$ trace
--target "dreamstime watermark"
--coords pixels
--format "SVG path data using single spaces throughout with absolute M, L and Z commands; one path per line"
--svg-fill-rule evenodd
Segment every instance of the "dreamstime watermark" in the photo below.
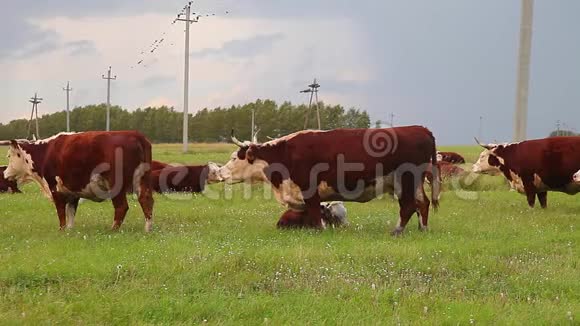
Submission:
M 375 158 L 385 157 L 386 155 L 395 153 L 399 145 L 398 141 L 398 137 L 395 129 L 391 128 L 387 129 L 367 129 L 364 134 L 363 141 L 363 146 L 367 154 Z

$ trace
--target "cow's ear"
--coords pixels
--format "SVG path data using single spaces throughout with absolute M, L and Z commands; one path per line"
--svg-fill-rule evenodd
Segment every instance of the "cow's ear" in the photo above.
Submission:
M 246 152 L 246 160 L 251 164 L 253 164 L 256 158 L 255 155 L 254 150 L 255 152 L 255 146 L 250 146 L 250 147 Z
M 501 166 L 501 163 L 498 158 L 494 155 L 489 155 L 488 164 L 491 166 L 497 167 Z

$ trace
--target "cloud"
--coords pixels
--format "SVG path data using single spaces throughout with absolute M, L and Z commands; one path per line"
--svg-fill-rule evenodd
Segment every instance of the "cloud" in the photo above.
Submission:
M 276 33 L 274 34 L 258 35 L 245 39 L 238 39 L 229 41 L 223 44 L 223 46 L 219 48 L 208 48 L 192 53 L 191 56 L 199 58 L 217 56 L 225 56 L 239 58 L 250 58 L 268 52 L 272 48 L 275 43 L 284 39 L 285 35 L 281 33 Z
M 141 87 L 148 88 L 163 87 L 167 87 L 171 85 L 174 85 L 177 81 L 175 77 L 174 76 L 162 75 L 157 75 L 150 77 L 143 80 L 140 84 Z
M 63 46 L 69 51 L 69 55 L 74 56 L 90 55 L 94 55 L 99 54 L 95 46 L 94 42 L 87 40 L 79 40 L 68 42 Z
M 2 39 L 2 46 L 0 46 L 0 61 L 28 58 L 52 51 L 57 49 L 59 40 L 58 34 L 51 30 L 42 29 L 26 21 L 8 17 L 4 20 L 0 20 L 0 28 L 6 31 L 10 31 L 3 34 Z

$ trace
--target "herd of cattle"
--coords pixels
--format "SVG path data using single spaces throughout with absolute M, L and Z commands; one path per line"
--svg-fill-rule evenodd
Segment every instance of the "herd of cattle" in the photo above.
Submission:
M 9 164 L 0 168 L 0 192 L 19 193 L 18 183 L 34 182 L 38 184 L 43 194 L 55 204 L 61 228 L 72 227 L 80 198 L 99 202 L 110 199 L 114 207 L 113 230 L 120 227 L 129 208 L 126 197 L 128 193 L 136 193 L 145 218 L 145 231 L 152 229 L 153 203 L 153 192 L 203 192 L 207 184 L 218 182 L 236 183 L 243 182 L 262 182 L 270 185 L 278 201 L 287 208 L 278 222 L 278 227 L 302 227 L 323 228 L 327 225 L 346 224 L 346 210 L 341 202 L 367 202 L 383 194 L 390 194 L 396 197 L 400 207 L 398 223 L 392 234 L 401 234 L 414 213 L 419 216 L 419 230 L 427 230 L 430 204 L 438 208 L 442 179 L 468 173 L 456 164 L 465 164 L 465 159 L 455 152 L 437 152 L 434 135 L 427 129 L 418 125 L 385 129 L 340 129 L 328 131 L 302 131 L 263 143 L 238 141 L 232 131 L 232 140 L 239 148 L 223 166 L 211 162 L 201 166 L 175 166 L 153 160 L 150 142 L 141 133 L 133 131 L 62 133 L 47 139 L 34 141 L 22 140 L 0 141 L 0 145 L 8 145 Z M 526 195 L 530 206 L 534 207 L 536 195 L 542 207 L 547 207 L 547 191 L 557 191 L 574 194 L 580 191 L 580 137 L 556 137 L 508 144 L 480 144 L 484 149 L 471 171 L 477 173 L 502 173 L 513 189 Z M 395 135 L 395 143 L 384 151 L 369 148 L 369 139 L 380 139 L 386 135 Z M 430 199 L 423 188 L 426 182 L 431 186 Z

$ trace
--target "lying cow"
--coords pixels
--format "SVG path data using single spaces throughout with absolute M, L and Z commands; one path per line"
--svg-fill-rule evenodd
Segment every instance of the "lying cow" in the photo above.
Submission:
M 435 140 L 431 132 L 423 127 L 411 126 L 386 129 L 340 129 L 328 131 L 302 131 L 262 144 L 242 142 L 236 139 L 232 131 L 232 141 L 241 148 L 233 153 L 230 161 L 220 169 L 220 176 L 229 183 L 248 181 L 266 182 L 272 185 L 277 199 L 292 210 L 306 213 L 301 224 L 306 227 L 323 228 L 320 206 L 321 201 L 338 201 L 367 202 L 384 193 L 395 193 L 399 199 L 400 211 L 399 222 L 393 234 L 401 234 L 409 220 L 416 212 L 419 216 L 419 226 L 422 231 L 427 229 L 430 202 L 423 189 L 425 172 L 432 163 L 434 172 L 438 175 L 436 157 Z M 432 195 L 434 207 L 438 206 L 440 182 L 437 176 L 434 180 Z
M 474 173 L 487 173 L 491 171 L 500 171 L 508 180 L 512 189 L 526 195 L 529 206 L 534 207 L 536 195 L 542 208 L 547 208 L 547 191 L 557 191 L 572 194 L 580 193 L 580 185 L 573 182 L 572 177 L 580 168 L 580 137 L 554 137 L 544 139 L 532 140 L 508 144 L 491 144 L 485 145 L 476 140 L 484 149 L 479 158 L 472 168 Z
M 437 160 L 441 162 L 446 162 L 454 164 L 461 164 L 465 163 L 465 161 L 464 157 L 459 154 L 455 152 L 439 152 L 438 150 L 437 155 Z
M 126 197 L 126 192 L 135 191 L 139 194 L 138 199 L 145 217 L 145 230 L 150 231 L 152 227 L 153 198 L 150 183 L 151 144 L 141 133 L 133 131 L 109 132 L 62 133 L 48 139 L 35 141 L 20 141 L 0 142 L 0 145 L 9 144 L 9 164 L 3 175 L 6 179 L 19 181 L 19 183 L 36 182 L 45 196 L 52 200 L 55 205 L 59 219 L 61 231 L 67 226 L 72 228 L 80 197 L 99 202 L 111 198 L 115 209 L 113 229 L 119 229 L 129 208 Z
M 16 182 L 14 181 L 10 181 L 4 178 L 3 172 L 5 171 L 7 167 L 5 166 L 0 166 L 0 193 L 21 193 Z
M 573 176 L 573 181 L 576 183 L 580 183 L 580 170 L 576 172 Z
M 462 168 L 458 166 L 448 162 L 444 161 L 440 161 L 439 163 L 438 161 L 440 176 L 442 180 L 443 180 L 459 176 L 465 173 L 466 171 Z M 426 175 L 427 179 L 431 182 L 432 178 L 432 174 L 429 168 L 426 173 Z
M 175 192 L 203 192 L 205 188 L 206 184 L 219 182 L 224 180 L 219 178 L 218 173 L 220 166 L 215 163 L 211 162 L 206 165 L 198 166 L 172 166 L 161 162 L 153 161 L 153 166 L 159 167 L 164 166 L 163 168 L 151 171 L 151 181 L 152 189 L 158 193 Z
M 342 202 L 330 202 L 328 203 L 321 203 L 320 208 L 322 216 L 323 225 L 330 225 L 334 227 L 345 226 L 349 224 L 346 217 L 347 213 L 345 206 Z M 289 208 L 281 217 L 277 224 L 278 228 L 289 228 L 302 227 L 308 217 L 306 211 L 297 211 Z

